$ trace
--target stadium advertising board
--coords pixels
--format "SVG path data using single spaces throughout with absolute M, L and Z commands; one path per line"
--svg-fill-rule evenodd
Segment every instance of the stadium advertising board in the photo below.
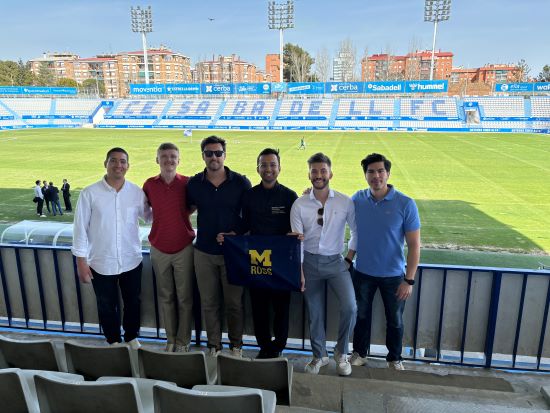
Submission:
M 529 92 L 533 91 L 533 83 L 498 83 L 496 84 L 495 85 L 495 92 L 506 92 L 511 93 L 520 92 Z
M 233 94 L 235 85 L 230 83 L 214 83 L 212 84 L 201 84 L 201 93 L 204 94 L 214 95 L 227 94 Z
M 351 94 L 364 93 L 364 89 L 365 85 L 363 82 L 326 82 L 325 85 L 325 93 L 330 94 L 334 93 L 335 94 Z
M 430 81 L 405 81 L 405 93 L 440 93 L 448 91 L 448 80 L 432 80 Z
M 325 88 L 325 83 L 317 82 L 310 82 L 308 83 L 291 83 L 287 84 L 287 94 L 324 94 Z
M 235 94 L 248 94 L 252 95 L 269 94 L 271 93 L 271 88 L 269 83 L 235 83 Z
M 200 94 L 201 90 L 200 84 L 166 84 L 166 93 L 169 94 Z
M 70 87 L 48 87 L 26 86 L 0 86 L 0 94 L 13 95 L 77 95 L 77 89 Z
M 535 83 L 533 84 L 534 88 L 534 92 L 550 92 L 550 82 L 545 82 L 543 83 Z
M 275 83 L 271 83 L 271 92 L 274 93 L 286 92 L 287 83 L 281 82 L 273 82 Z
M 162 84 L 130 84 L 130 94 L 154 95 L 159 95 L 166 94 L 166 85 Z
M 404 93 L 405 89 L 404 82 L 398 81 L 389 81 L 387 82 L 365 82 L 364 93 L 384 94 L 397 93 Z

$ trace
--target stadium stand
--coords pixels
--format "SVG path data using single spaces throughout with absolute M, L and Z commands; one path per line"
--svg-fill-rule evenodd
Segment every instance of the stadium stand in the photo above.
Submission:
M 435 99 L 431 98 L 427 99 L 415 99 L 401 98 L 400 115 L 402 119 L 407 118 L 412 118 L 428 120 L 435 119 L 458 119 L 457 104 L 455 98 L 439 98 Z
M 455 131 L 546 132 L 550 131 L 550 96 L 513 96 L 479 97 L 471 96 L 463 99 L 457 97 L 395 98 L 369 98 L 265 99 L 183 99 L 102 101 L 97 99 L 39 98 L 6 98 L 0 100 L 0 129 L 14 129 L 32 127 L 78 127 L 83 126 L 105 128 L 175 128 L 208 129 L 336 130 L 392 130 Z
M 518 117 L 525 117 L 525 101 L 524 97 L 467 97 L 463 100 L 466 102 L 477 102 L 481 109 L 481 114 L 482 118 L 488 117 L 497 119 L 501 118 Z
M 539 96 L 541 97 L 531 97 L 531 115 L 533 119 L 543 119 L 550 120 L 550 96 L 543 96 L 545 97 Z

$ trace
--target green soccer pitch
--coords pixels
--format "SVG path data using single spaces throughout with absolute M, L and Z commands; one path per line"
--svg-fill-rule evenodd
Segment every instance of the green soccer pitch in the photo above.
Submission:
M 182 130 L 70 129 L 32 129 L 0 132 L 0 223 L 5 224 L 27 219 L 36 219 L 32 188 L 36 179 L 52 181 L 60 188 L 63 178 L 67 178 L 72 185 L 74 206 L 81 188 L 98 180 L 104 172 L 103 163 L 106 150 L 117 145 L 124 148 L 130 153 L 130 167 L 126 178 L 140 185 L 148 177 L 159 173 L 155 158 L 157 145 L 166 141 L 175 142 L 180 148 L 181 160 L 179 172 L 191 176 L 205 167 L 200 154 L 200 140 L 212 133 L 227 139 L 227 166 L 248 176 L 255 185 L 259 180 L 255 168 L 257 153 L 266 146 L 280 149 L 282 169 L 279 181 L 300 193 L 309 185 L 306 159 L 315 152 L 324 152 L 332 159 L 334 176 L 330 187 L 350 195 L 367 185 L 359 161 L 372 151 L 384 154 L 393 162 L 390 181 L 397 189 L 414 198 L 418 205 L 422 223 L 423 262 L 484 264 L 507 266 L 507 254 L 532 257 L 525 265 L 542 262 L 549 266 L 550 237 L 550 138 L 544 135 L 526 134 L 421 133 L 292 132 L 193 131 L 193 137 L 184 137 Z M 464 261 L 448 254 L 454 251 L 468 251 L 469 257 L 476 257 L 476 251 L 483 251 L 484 255 Z M 71 222 L 72 215 L 47 218 Z M 305 138 L 306 150 L 299 149 L 301 137 Z

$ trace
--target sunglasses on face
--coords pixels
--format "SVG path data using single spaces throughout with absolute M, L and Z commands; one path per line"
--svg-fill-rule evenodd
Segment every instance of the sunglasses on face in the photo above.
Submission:
M 319 216 L 317 220 L 318 225 L 323 226 L 324 222 L 323 219 L 324 207 L 320 208 L 319 208 L 317 212 L 318 216 Z
M 223 150 L 214 150 L 216 151 L 208 150 L 204 150 L 203 152 L 204 156 L 209 158 L 214 156 L 214 155 L 219 158 L 223 156 L 224 152 Z

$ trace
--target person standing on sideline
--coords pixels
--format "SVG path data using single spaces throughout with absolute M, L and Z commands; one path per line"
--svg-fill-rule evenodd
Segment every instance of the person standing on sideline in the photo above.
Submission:
M 189 208 L 197 210 L 197 236 L 194 252 L 194 264 L 208 339 L 209 355 L 216 356 L 222 348 L 222 305 L 224 303 L 231 354 L 237 357 L 242 357 L 243 314 L 242 287 L 228 283 L 222 247 L 216 240 L 218 233 L 241 232 L 242 222 L 240 215 L 244 193 L 252 186 L 246 177 L 231 170 L 224 165 L 226 154 L 226 145 L 225 140 L 216 136 L 209 136 L 201 142 L 202 156 L 206 166 L 203 172 L 197 174 L 190 179 L 187 188 L 187 203 Z
M 68 179 L 63 179 L 63 184 L 61 188 L 62 193 L 66 212 L 71 212 L 72 210 L 72 206 L 70 198 L 71 197 L 70 190 L 70 185 L 67 180 Z
M 361 366 L 366 364 L 371 330 L 372 304 L 376 291 L 379 290 L 384 304 L 386 319 L 386 344 L 388 351 L 386 359 L 391 367 L 397 370 L 404 370 L 402 361 L 403 313 L 406 299 L 411 295 L 420 255 L 420 221 L 417 207 L 414 200 L 403 194 L 387 183 L 390 176 L 391 162 L 382 154 L 372 153 L 360 162 L 369 188 L 357 192 L 351 197 L 354 202 L 358 232 L 356 248 L 350 248 L 346 259 L 350 261 L 357 255 L 353 279 L 358 308 L 351 361 L 352 365 Z M 405 268 L 404 245 L 405 241 L 408 248 Z
M 78 199 L 74 221 L 72 254 L 76 256 L 78 275 L 82 283 L 92 283 L 96 297 L 100 325 L 108 343 L 113 344 L 121 342 L 119 288 L 122 296 L 124 311 L 122 324 L 124 329 L 124 341 L 135 349 L 141 347 L 138 338 L 140 326 L 140 302 L 142 257 L 138 218 L 149 219 L 149 207 L 144 193 L 139 187 L 124 178 L 129 166 L 129 155 L 124 149 L 116 147 L 108 151 L 104 163 L 106 174 L 103 179 L 83 189 Z
M 37 205 L 37 207 L 36 211 L 38 216 L 43 217 L 47 217 L 43 213 L 44 196 L 41 189 L 40 184 L 40 180 L 36 180 L 38 181 L 35 181 L 34 193 L 34 197 L 33 201 L 35 201 Z
M 355 249 L 355 212 L 353 203 L 349 197 L 329 188 L 329 182 L 332 177 L 331 160 L 324 154 L 318 153 L 308 158 L 309 178 L 313 187 L 309 193 L 300 197 L 294 204 L 291 211 L 291 224 L 293 232 L 304 234 L 302 268 L 305 278 L 305 299 L 309 316 L 310 336 L 313 353 L 313 359 L 306 365 L 305 372 L 318 375 L 320 368 L 327 365 L 329 361 L 326 345 L 325 317 L 326 307 L 325 290 L 327 286 L 337 297 L 339 304 L 339 319 L 338 338 L 334 353 L 338 375 L 351 375 L 352 369 L 347 356 L 349 345 L 349 338 L 354 326 L 357 309 L 351 276 L 349 272 L 349 265 L 340 254 L 343 252 L 346 223 L 350 226 L 351 236 L 348 247 Z
M 190 347 L 193 316 L 193 282 L 194 277 L 193 256 L 193 242 L 195 234 L 189 218 L 190 212 L 186 205 L 186 189 L 189 178 L 176 172 L 180 159 L 178 147 L 172 143 L 162 143 L 157 150 L 156 161 L 160 168 L 160 174 L 146 180 L 143 189 L 152 208 L 153 220 L 149 239 L 151 246 L 150 251 L 152 264 L 159 284 L 159 293 L 167 338 L 166 352 L 188 352 Z
M 50 181 L 49 183 L 49 187 L 48 191 L 52 208 L 53 212 L 53 215 L 56 216 L 56 210 L 58 211 L 60 215 L 63 215 L 62 209 L 60 204 L 59 195 L 59 189 L 52 184 L 54 183 Z
M 48 182 L 45 179 L 43 182 L 43 185 L 41 189 L 43 196 L 44 201 L 48 212 L 51 213 L 50 206 L 50 198 Z
M 257 160 L 257 171 L 261 178 L 261 182 L 246 192 L 243 199 L 242 215 L 243 219 L 243 231 L 249 231 L 251 235 L 286 235 L 291 232 L 290 219 L 291 208 L 298 195 L 295 192 L 279 183 L 277 179 L 281 169 L 279 151 L 271 148 L 267 148 L 259 153 Z M 252 310 L 254 329 L 258 345 L 260 346 L 259 359 L 279 357 L 284 349 L 288 338 L 290 296 L 292 291 L 263 288 L 249 288 Z M 270 324 L 270 314 L 273 308 L 273 329 Z M 272 329 L 274 337 L 272 341 Z

